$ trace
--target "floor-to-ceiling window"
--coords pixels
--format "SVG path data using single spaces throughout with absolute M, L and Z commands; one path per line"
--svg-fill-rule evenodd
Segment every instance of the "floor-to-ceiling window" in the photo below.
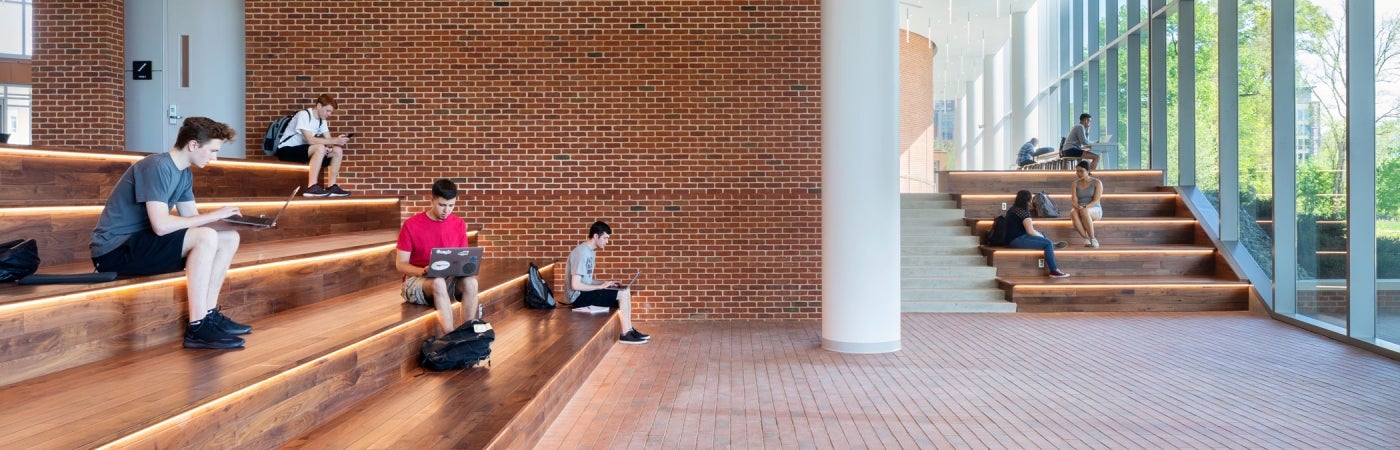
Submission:
M 1296 180 L 1298 276 L 1296 298 L 1298 314 L 1345 330 L 1348 310 L 1347 277 L 1346 170 L 1347 161 L 1346 88 L 1345 0 L 1299 0 L 1296 5 L 1297 60 L 1296 79 L 1298 88 L 1296 114 L 1297 145 L 1296 150 L 1298 165 Z
M 31 144 L 30 130 L 31 106 L 31 90 L 30 86 L 8 85 L 0 84 L 0 132 L 6 135 L 7 143 L 25 145 Z
M 1272 280 L 1273 254 L 1273 193 L 1272 123 L 1271 114 L 1273 97 L 1270 76 L 1272 53 L 1271 38 L 1271 2 L 1267 0 L 1245 0 L 1240 2 L 1238 24 L 1239 94 L 1239 193 L 1241 201 L 1240 240 L 1260 267 Z
M 1400 346 L 1400 60 L 1400 17 L 1400 2 L 1379 1 L 1375 3 L 1376 57 L 1377 63 L 1376 96 L 1376 153 L 1375 157 L 1376 179 L 1376 279 L 1377 338 Z

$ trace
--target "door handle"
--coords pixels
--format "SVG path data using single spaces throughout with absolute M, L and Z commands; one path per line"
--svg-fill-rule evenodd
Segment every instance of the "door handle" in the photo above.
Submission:
M 176 125 L 180 119 L 184 118 L 178 114 L 177 105 L 171 104 L 168 108 L 168 123 L 171 125 Z

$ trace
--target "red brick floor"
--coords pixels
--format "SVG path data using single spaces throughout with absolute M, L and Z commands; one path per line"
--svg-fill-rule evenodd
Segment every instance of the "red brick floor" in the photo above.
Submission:
M 886 355 L 847 355 L 819 349 L 820 322 L 749 321 L 647 322 L 638 327 L 654 336 L 649 345 L 614 347 L 544 435 L 538 448 L 660 449 L 723 448 L 1154 448 L 1400 448 L 1400 363 L 1266 318 L 1245 313 L 1151 314 L 904 314 L 902 351 Z

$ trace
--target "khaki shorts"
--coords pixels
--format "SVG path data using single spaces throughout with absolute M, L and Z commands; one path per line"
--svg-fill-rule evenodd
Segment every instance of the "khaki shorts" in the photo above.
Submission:
M 424 290 L 425 285 L 432 282 L 430 277 L 409 276 L 404 281 L 401 292 L 405 301 L 409 303 L 428 306 L 435 306 L 428 299 L 429 297 Z M 462 277 L 450 277 L 446 279 L 447 283 L 447 289 L 452 300 L 461 301 L 460 294 L 457 289 L 457 286 Z

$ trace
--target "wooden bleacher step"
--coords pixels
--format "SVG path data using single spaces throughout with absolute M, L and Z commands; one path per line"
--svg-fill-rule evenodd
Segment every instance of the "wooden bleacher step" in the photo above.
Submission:
M 1159 187 L 1162 172 L 1151 170 L 1133 171 L 1103 170 L 1094 173 L 1105 182 L 1106 219 L 1094 222 L 1101 247 L 1086 248 L 1068 218 L 1035 218 L 1035 227 L 1054 241 L 1068 241 L 1069 246 L 1054 252 L 1060 269 L 1073 275 L 1069 278 L 1049 278 L 1040 263 L 1044 255 L 1038 250 L 980 246 L 980 250 L 997 272 L 996 282 L 1021 312 L 1196 311 L 1247 310 L 1249 285 L 1234 274 L 1174 190 Z M 1012 204 L 1016 189 L 1045 190 L 1063 211 L 1069 210 L 1069 186 L 1075 176 L 1074 171 L 1030 171 L 1004 172 L 948 172 L 945 179 L 956 185 L 954 196 L 968 215 L 964 222 L 975 236 L 989 230 L 993 217 L 1003 214 L 1002 203 Z
M 552 310 L 527 310 L 507 320 L 494 323 L 497 333 L 490 366 L 460 371 L 415 373 L 283 446 L 292 449 L 402 448 L 423 449 L 528 448 L 536 443 L 541 432 L 554 418 L 620 335 L 620 323 L 614 314 L 579 314 L 563 308 Z
M 6 407 L 0 410 L 0 419 L 7 431 L 0 434 L 0 448 L 85 448 L 111 444 L 119 447 L 198 448 L 268 448 L 278 446 L 379 390 L 418 373 L 415 359 L 421 340 L 437 329 L 433 308 L 402 303 L 396 280 L 248 321 L 255 328 L 243 350 L 186 350 L 174 341 L 13 384 L 0 389 Z M 528 314 L 512 312 L 523 294 L 524 260 L 487 260 L 480 276 L 483 302 L 492 316 L 527 322 Z

